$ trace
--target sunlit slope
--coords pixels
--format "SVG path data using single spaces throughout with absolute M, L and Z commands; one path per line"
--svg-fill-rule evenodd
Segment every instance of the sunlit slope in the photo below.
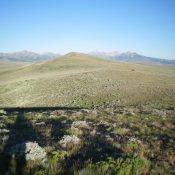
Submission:
M 102 60 L 98 58 L 93 57 L 85 54 L 75 53 L 70 53 L 64 56 L 50 61 L 42 62 L 30 65 L 31 66 L 19 68 L 18 70 L 14 71 L 10 71 L 5 75 L 1 76 L 0 74 L 0 82 L 3 83 L 10 80 L 15 80 L 16 82 L 16 77 L 19 81 L 19 79 L 24 80 L 33 78 L 35 79 L 41 76 L 42 77 L 43 75 L 48 76 L 54 74 L 54 75 L 58 73 L 59 75 L 63 74 L 78 73 L 76 72 L 86 71 L 94 69 L 98 70 L 97 69 L 105 65 L 108 61 Z
M 0 75 L 0 106 L 74 106 L 91 107 L 103 105 L 133 105 L 137 106 L 141 105 L 162 106 L 168 107 L 175 105 L 175 67 L 165 66 L 152 66 L 108 61 L 90 56 L 85 54 L 75 53 L 71 53 L 57 59 L 45 62 L 35 64 L 15 70 L 9 71 Z

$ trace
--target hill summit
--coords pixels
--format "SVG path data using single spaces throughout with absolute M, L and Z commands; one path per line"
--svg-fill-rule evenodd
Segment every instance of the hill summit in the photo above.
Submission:
M 174 82 L 174 67 L 166 66 L 159 66 L 135 64 L 112 61 L 81 53 L 72 52 L 58 58 L 40 63 L 33 64 L 29 66 L 22 67 L 6 71 L 0 74 L 0 105 L 4 106 L 77 106 L 89 107 L 96 106 L 100 106 L 107 103 L 113 103 L 116 105 L 130 105 L 149 103 L 153 105 L 166 105 L 167 101 L 172 104 L 174 104 L 174 85 L 172 81 Z

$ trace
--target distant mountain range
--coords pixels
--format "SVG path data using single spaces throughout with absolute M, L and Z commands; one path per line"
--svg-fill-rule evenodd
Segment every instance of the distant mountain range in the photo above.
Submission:
M 121 52 L 102 52 L 97 51 L 93 52 L 89 52 L 89 54 L 95 56 L 103 58 L 108 59 L 119 61 L 135 63 L 150 64 L 171 64 L 175 65 L 175 60 L 162 59 L 149 57 L 141 55 L 135 52 L 125 52 L 119 53 Z
M 149 57 L 141 55 L 135 52 L 116 52 L 118 51 L 112 52 L 106 52 L 92 51 L 94 52 L 90 52 L 87 54 L 101 58 L 118 61 L 128 62 L 132 63 L 151 64 L 168 64 L 175 65 L 175 60 L 162 59 Z M 9 62 L 13 63 L 20 62 L 33 63 L 48 60 L 60 57 L 62 55 L 48 52 L 42 53 L 42 54 L 29 51 L 19 51 L 21 52 L 5 53 L 0 53 L 0 62 Z
M 0 61 L 7 62 L 37 62 L 47 60 L 61 56 L 59 55 L 61 54 L 56 54 L 48 52 L 40 54 L 38 53 L 27 51 L 19 51 L 21 52 L 5 53 L 0 53 Z

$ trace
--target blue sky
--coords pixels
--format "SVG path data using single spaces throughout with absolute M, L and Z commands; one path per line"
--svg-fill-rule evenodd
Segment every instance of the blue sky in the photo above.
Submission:
M 175 59 L 175 0 L 0 0 L 0 52 L 10 52 L 24 50 L 29 50 L 39 52 L 48 51 L 60 53 L 66 53 L 72 51 L 87 52 L 96 50 L 103 51 L 134 51 L 144 55 L 162 58 Z

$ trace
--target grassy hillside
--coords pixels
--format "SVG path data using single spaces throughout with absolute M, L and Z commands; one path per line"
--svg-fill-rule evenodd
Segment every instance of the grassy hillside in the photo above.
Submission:
M 5 73 L 8 71 L 11 71 L 19 68 L 22 67 L 29 65 L 30 64 L 22 62 L 20 63 L 21 62 L 16 63 L 2 62 L 0 62 L 0 74 Z
M 107 104 L 120 105 L 139 105 L 168 106 L 174 106 L 175 102 L 175 67 L 165 66 L 149 66 L 108 61 L 96 58 L 85 54 L 75 53 L 69 53 L 69 54 L 54 60 L 35 64 L 6 72 L 0 73 L 0 106 L 79 106 L 88 107 L 99 106 Z
M 4 71 L 0 71 L 0 107 L 4 108 L 0 111 L 0 174 L 53 175 L 112 175 L 117 174 L 121 175 L 164 174 L 175 174 L 175 137 L 174 133 L 175 123 L 175 67 L 171 66 L 152 66 L 108 61 L 90 56 L 85 54 L 75 53 L 70 53 L 60 58 L 50 61 L 35 64 L 23 67 L 4 67 Z

